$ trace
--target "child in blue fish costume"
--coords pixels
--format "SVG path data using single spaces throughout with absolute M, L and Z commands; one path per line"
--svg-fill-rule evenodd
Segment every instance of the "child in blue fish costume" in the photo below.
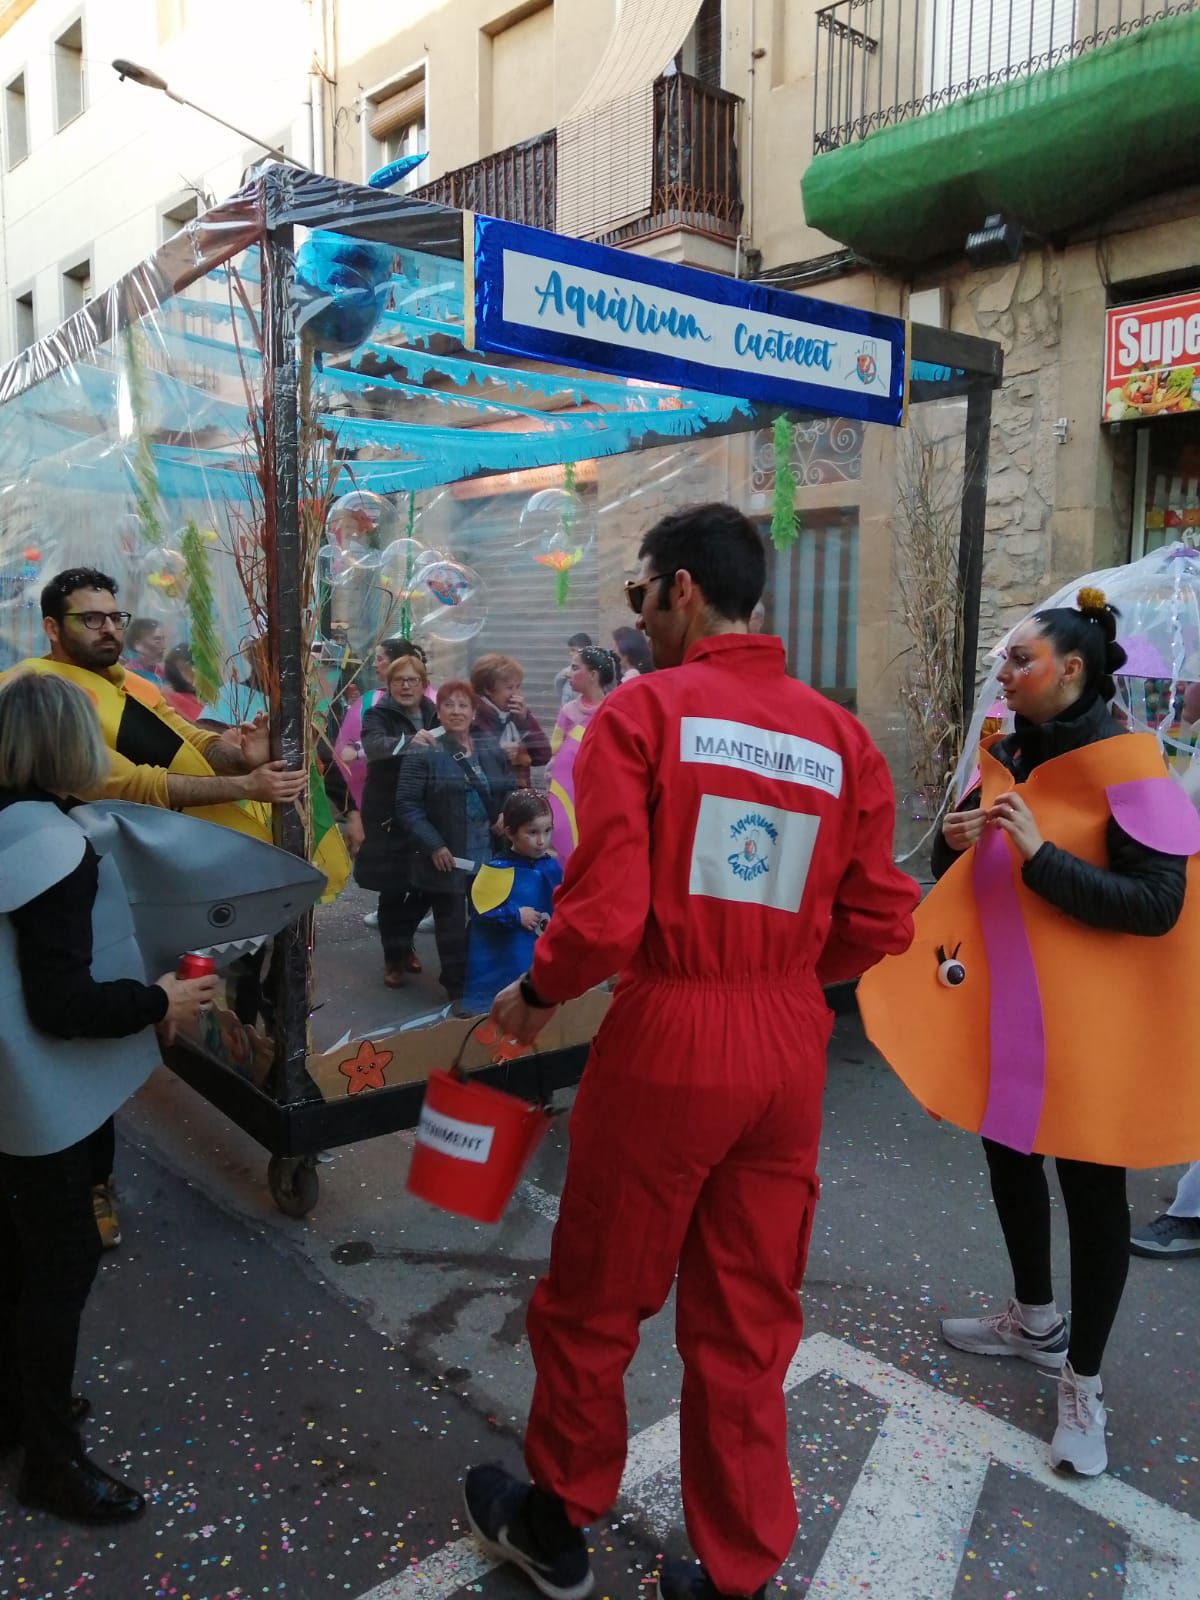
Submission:
M 505 802 L 501 819 L 507 850 L 481 868 L 472 885 L 466 985 L 463 1006 L 471 1014 L 488 1012 L 495 995 L 526 971 L 532 961 L 536 939 L 548 923 L 554 893 L 563 878 L 563 868 L 549 852 L 553 820 L 547 797 L 540 790 L 514 790 Z

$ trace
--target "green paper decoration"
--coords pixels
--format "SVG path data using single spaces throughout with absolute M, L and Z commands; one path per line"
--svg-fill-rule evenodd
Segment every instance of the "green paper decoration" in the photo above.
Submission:
M 188 520 L 181 543 L 181 553 L 184 559 L 187 577 L 187 602 L 190 624 L 190 643 L 196 694 L 202 705 L 213 705 L 221 694 L 223 652 L 214 628 L 211 572 L 207 545 L 194 520 Z
M 406 532 L 405 536 L 409 542 L 406 566 L 404 600 L 401 611 L 400 626 L 400 635 L 406 642 L 411 639 L 412 625 L 411 596 L 415 562 L 413 540 L 415 521 L 415 492 L 409 491 L 408 498 Z
M 146 391 L 137 329 L 130 323 L 122 332 L 122 341 L 136 441 L 132 470 L 140 532 L 148 544 L 156 545 L 162 542 L 162 529 L 157 509 L 160 503 L 159 485 L 146 424 L 147 410 Z
M 571 533 L 576 511 L 576 495 L 575 466 L 572 461 L 564 464 L 564 489 L 567 497 L 563 504 L 561 519 L 562 547 L 569 552 L 571 545 Z M 570 566 L 566 565 L 556 571 L 556 609 L 566 609 L 570 590 Z
M 773 426 L 774 472 L 774 491 L 771 528 L 771 539 L 776 552 L 785 553 L 798 538 L 799 528 L 795 505 L 796 479 L 791 467 L 792 426 L 787 416 L 779 416 Z

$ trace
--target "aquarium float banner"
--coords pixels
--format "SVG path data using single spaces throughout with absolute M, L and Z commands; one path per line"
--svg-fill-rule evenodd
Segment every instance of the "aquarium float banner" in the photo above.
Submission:
M 905 328 L 898 320 L 481 216 L 468 217 L 467 258 L 474 268 L 474 294 L 467 293 L 467 341 L 470 347 L 737 397 L 764 404 L 898 426 L 904 411 Z

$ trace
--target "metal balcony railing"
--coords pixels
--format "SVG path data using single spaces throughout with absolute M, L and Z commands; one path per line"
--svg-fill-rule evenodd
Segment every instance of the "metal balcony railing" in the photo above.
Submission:
M 1200 0 L 1182 0 L 1166 5 L 1149 0 L 838 0 L 817 9 L 813 148 L 816 155 L 956 101 L 973 92 L 1046 70 L 1168 17 L 1195 10 Z
M 679 226 L 733 241 L 740 228 L 742 213 L 736 139 L 739 98 L 680 73 L 657 79 L 654 88 L 655 139 L 651 209 L 603 237 L 603 243 L 626 244 Z M 446 174 L 412 192 L 415 197 L 551 230 L 556 226 L 556 136 L 553 130 Z
M 412 197 L 553 231 L 555 220 L 556 162 L 556 134 L 554 129 L 448 173 L 410 192 Z

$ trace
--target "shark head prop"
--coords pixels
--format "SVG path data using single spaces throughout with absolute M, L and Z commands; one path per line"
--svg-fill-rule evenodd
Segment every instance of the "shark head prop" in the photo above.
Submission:
M 325 887 L 325 876 L 298 857 L 227 828 L 160 808 L 123 802 L 100 802 L 74 808 L 70 816 L 84 829 L 98 854 L 112 857 L 120 873 L 132 913 L 136 940 L 150 974 L 173 970 L 182 952 L 206 952 L 221 966 L 297 920 L 314 905 Z

